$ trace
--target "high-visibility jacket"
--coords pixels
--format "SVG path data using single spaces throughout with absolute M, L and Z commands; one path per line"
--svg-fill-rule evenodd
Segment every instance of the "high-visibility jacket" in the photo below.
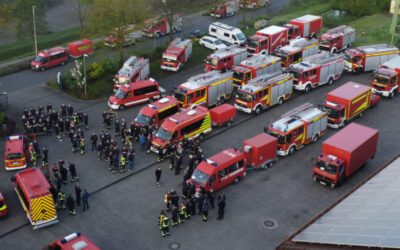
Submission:
M 123 166 L 126 164 L 126 160 L 125 157 L 122 156 L 120 159 L 119 163 L 122 167 Z
M 60 201 L 64 201 L 65 199 L 65 194 L 64 194 L 61 192 L 59 192 L 58 195 L 58 200 Z
M 169 226 L 169 218 L 166 216 L 162 215 L 161 218 L 161 227 L 164 228 L 168 228 Z

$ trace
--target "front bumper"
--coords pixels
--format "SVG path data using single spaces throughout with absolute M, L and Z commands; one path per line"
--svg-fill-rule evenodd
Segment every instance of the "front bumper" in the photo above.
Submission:
M 391 92 L 389 91 L 381 91 L 374 88 L 372 88 L 372 92 L 375 94 L 380 95 L 385 97 L 389 97 L 389 96 Z
M 9 166 L 11 167 L 5 166 L 5 170 L 18 170 L 26 168 L 27 166 L 25 163 L 24 165 L 13 167 Z
M 325 186 L 331 186 L 336 184 L 336 183 L 332 181 L 327 179 L 328 178 L 324 178 L 324 177 L 319 175 L 313 174 L 313 180 L 320 183 L 321 184 Z
M 300 91 L 304 91 L 306 87 L 306 84 L 295 84 L 297 85 L 293 85 L 293 88 L 296 90 Z
M 330 129 L 331 128 L 337 129 L 340 128 L 340 124 L 337 124 L 327 123 L 327 125 Z
M 250 114 L 252 113 L 252 109 L 250 108 L 246 108 L 239 105 L 235 103 L 234 106 L 235 108 L 239 110 Z
M 277 154 L 280 156 L 287 156 L 289 154 L 288 150 L 277 150 Z
M 111 102 L 108 102 L 108 106 L 112 109 L 117 110 L 119 109 L 120 105 L 109 103 Z
M 163 65 L 161 65 L 161 69 L 171 71 L 177 72 L 179 69 L 179 67 L 174 68 L 174 67 L 167 66 Z

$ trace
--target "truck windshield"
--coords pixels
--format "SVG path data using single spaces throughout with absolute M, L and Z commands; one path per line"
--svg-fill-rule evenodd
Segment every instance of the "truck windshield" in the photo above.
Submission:
M 126 93 L 122 90 L 120 89 L 119 88 L 115 94 L 115 97 L 118 99 L 124 99 L 126 95 Z
M 174 63 L 178 61 L 175 59 L 164 57 L 161 59 L 164 61 L 170 62 L 174 62 Z
M 138 113 L 135 119 L 135 123 L 136 122 L 142 125 L 148 125 L 150 122 L 150 117 L 142 114 L 140 113 Z
M 344 55 L 344 59 L 347 61 L 357 63 L 361 58 L 358 56 L 356 56 L 352 55 L 349 51 L 346 51 Z
M 244 92 L 240 90 L 239 90 L 236 95 L 236 98 L 245 102 L 251 102 L 252 100 L 252 95 L 248 93 Z
M 299 79 L 300 79 L 302 75 L 303 74 L 293 69 L 289 68 L 289 73 L 294 77 L 292 78 Z
M 243 33 L 238 33 L 237 35 L 236 33 L 236 38 L 237 36 L 238 40 L 242 41 L 246 40 L 246 39 Z
M 34 60 L 36 62 L 45 62 L 46 60 L 44 57 L 40 56 L 36 56 Z
M 247 41 L 247 45 L 248 47 L 256 49 L 258 45 L 257 41 L 251 40 L 253 39 L 248 39 Z
M 286 136 L 281 135 L 270 130 L 269 130 L 266 132 L 270 135 L 275 137 L 276 139 L 277 137 L 278 143 L 279 144 L 285 144 L 286 142 Z
M 178 92 L 174 94 L 174 96 L 178 101 L 183 102 L 185 101 L 185 95 L 181 93 Z
M 206 185 L 209 178 L 209 175 L 208 175 L 200 170 L 196 168 L 193 173 L 192 175 L 192 179 L 199 183 L 199 184 Z
M 22 153 L 10 153 L 12 154 L 7 154 L 6 159 L 7 160 L 17 160 L 22 158 Z
M 320 42 L 320 44 L 327 45 L 331 43 L 331 40 L 327 39 L 322 39 Z
M 156 138 L 157 137 L 165 141 L 169 141 L 172 135 L 172 132 L 166 130 L 162 127 L 160 127 L 157 132 L 156 134 Z
M 282 62 L 287 62 L 288 60 L 288 55 L 286 53 L 282 52 L 279 52 L 275 54 L 279 57 L 280 57 Z
M 380 83 L 383 84 L 388 84 L 390 82 L 390 78 L 387 77 L 387 76 L 379 74 L 375 74 L 374 78 L 374 82 Z
M 233 78 L 240 80 L 244 80 L 245 76 L 245 74 L 241 72 L 234 72 L 233 74 Z
M 219 61 L 218 62 L 218 58 L 212 58 L 209 62 L 211 65 L 216 66 L 217 66 Z
M 318 162 L 317 160 L 317 165 L 320 170 L 321 168 L 321 170 L 331 174 L 335 174 L 337 171 L 337 166 L 331 164 L 327 162 L 320 160 Z
M 341 117 L 343 113 L 343 109 L 334 109 L 330 107 L 324 106 L 324 110 L 325 108 L 328 113 L 328 115 L 331 119 L 332 118 L 336 119 Z

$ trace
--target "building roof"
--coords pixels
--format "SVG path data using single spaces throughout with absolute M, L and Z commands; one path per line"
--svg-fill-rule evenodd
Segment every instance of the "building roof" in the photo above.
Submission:
M 354 189 L 321 214 L 279 246 L 278 249 L 348 249 L 393 249 L 400 249 L 400 159 L 398 155 L 392 162 L 380 169 L 359 186 Z
M 20 180 L 18 183 L 22 186 L 23 186 L 23 190 L 30 196 L 28 197 L 34 198 L 40 196 L 49 194 L 50 185 L 40 169 L 38 168 L 29 168 L 21 171 L 17 173 L 16 174 L 17 181 Z
M 352 152 L 371 137 L 371 135 L 379 133 L 377 129 L 370 128 L 353 122 L 347 126 L 326 140 L 322 143 L 325 144 L 332 145 L 347 151 L 348 152 Z
M 349 100 L 353 99 L 361 95 L 361 94 L 371 90 L 372 89 L 368 86 L 358 83 L 350 81 L 328 93 L 327 96 L 333 96 L 338 97 Z

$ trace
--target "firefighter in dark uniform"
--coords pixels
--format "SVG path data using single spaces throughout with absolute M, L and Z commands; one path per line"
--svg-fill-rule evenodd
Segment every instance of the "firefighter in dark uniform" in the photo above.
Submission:
M 119 119 L 115 119 L 114 125 L 115 127 L 115 136 L 117 136 L 121 135 L 120 124 L 120 123 Z
M 164 214 L 160 216 L 160 224 L 162 238 L 163 237 L 170 235 L 169 230 L 169 220 L 168 216 Z
M 72 104 L 68 104 L 67 107 L 67 114 L 69 117 L 73 117 L 72 116 L 74 112 L 74 110 L 72 106 L 70 105 Z
M 62 117 L 66 117 L 67 115 L 67 108 L 65 104 L 62 104 L 60 108 L 61 110 L 61 115 Z
M 175 153 L 176 152 L 172 152 L 171 156 L 170 157 L 170 162 L 169 167 L 171 170 L 174 169 L 175 161 L 175 156 L 176 158 Z
M 164 160 L 163 148 L 162 150 L 161 147 L 158 151 L 158 152 L 157 156 L 158 154 L 157 161 L 159 163 Z
M 84 138 L 81 138 L 79 143 L 80 149 L 80 153 L 82 156 L 85 152 L 85 142 Z
M 179 217 L 179 212 L 178 207 L 174 206 L 172 207 L 171 216 L 171 222 L 172 222 L 171 224 L 173 227 L 179 224 L 180 224 Z
M 83 113 L 83 122 L 85 126 L 86 129 L 90 129 L 89 128 L 88 124 L 89 118 L 87 113 Z

